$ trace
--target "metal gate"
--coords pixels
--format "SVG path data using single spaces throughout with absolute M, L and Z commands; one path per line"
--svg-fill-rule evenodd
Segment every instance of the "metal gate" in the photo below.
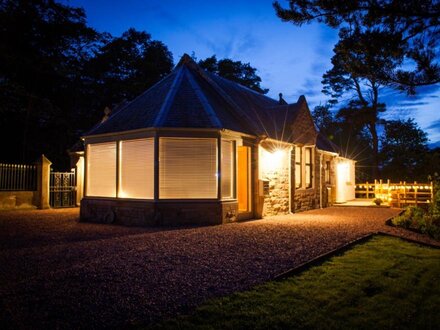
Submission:
M 50 172 L 50 203 L 51 207 L 55 208 L 68 207 L 72 207 L 76 206 L 76 178 L 75 171 L 74 169 L 70 172 Z

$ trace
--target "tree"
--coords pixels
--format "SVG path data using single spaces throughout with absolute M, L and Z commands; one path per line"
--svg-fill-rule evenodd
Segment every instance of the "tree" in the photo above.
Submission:
M 381 150 L 381 157 L 383 160 L 383 173 L 385 177 L 395 180 L 405 180 L 409 181 L 418 180 L 426 181 L 427 177 L 430 172 L 426 172 L 428 164 L 425 162 L 428 159 L 427 134 L 419 128 L 412 118 L 407 120 L 397 120 L 387 121 L 384 127 L 384 134 L 381 140 L 382 147 Z
M 119 37 L 112 38 L 97 51 L 96 55 L 89 62 L 87 66 L 91 81 L 94 83 L 95 94 L 99 96 L 94 105 L 96 109 L 95 113 L 101 114 L 102 109 L 106 106 L 112 107 L 117 104 L 125 100 L 130 100 L 137 96 L 150 87 L 170 72 L 173 66 L 173 58 L 171 53 L 165 45 L 159 41 L 152 40 L 150 34 L 143 31 L 137 31 L 131 28 Z
M 402 62 L 391 71 L 381 72 L 381 80 L 387 84 L 412 94 L 418 86 L 434 84 L 440 82 L 440 67 L 438 61 L 438 42 L 440 35 L 440 2 L 429 0 L 408 0 L 404 1 L 386 0 L 371 1 L 367 0 L 350 1 L 340 0 L 329 1 L 325 0 L 289 0 L 289 8 L 283 8 L 278 1 L 274 2 L 274 7 L 278 16 L 283 20 L 299 26 L 316 21 L 334 28 L 358 27 L 362 32 L 380 31 L 384 34 L 377 34 L 371 42 L 376 45 L 388 43 L 388 39 L 383 36 L 389 36 L 394 42 L 398 41 L 398 52 L 404 55 Z
M 331 141 L 338 145 L 342 156 L 356 160 L 357 171 L 356 172 L 357 180 L 364 181 L 372 180 L 371 169 L 373 166 L 373 160 L 371 156 L 373 154 L 368 133 L 365 128 L 363 121 L 359 120 L 359 116 L 353 115 L 353 110 L 350 108 L 343 108 L 334 113 L 332 110 L 332 103 L 329 102 L 324 105 L 316 106 L 312 112 L 314 120 L 321 134 L 323 134 Z
M 342 97 L 348 97 L 349 101 L 345 103 L 340 111 L 341 116 L 350 117 L 351 122 L 366 128 L 370 137 L 374 163 L 372 169 L 372 178 L 378 178 L 379 164 L 379 139 L 377 128 L 380 113 L 385 111 L 386 107 L 379 99 L 379 91 L 385 83 L 381 78 L 383 72 L 391 72 L 401 63 L 402 55 L 399 51 L 399 40 L 394 38 L 379 30 L 363 32 L 359 28 L 351 29 L 342 28 L 339 34 L 340 38 L 334 49 L 334 55 L 331 60 L 333 67 L 323 75 L 324 93 L 332 97 L 332 104 L 336 104 Z M 371 42 L 380 38 L 380 35 L 390 41 L 386 44 Z
M 225 58 L 225 59 L 218 60 L 214 54 L 213 56 L 209 57 L 204 60 L 200 60 L 199 65 L 203 68 L 208 71 L 216 74 L 254 90 L 260 93 L 265 94 L 270 90 L 264 89 L 260 86 L 262 80 L 256 73 L 257 69 L 252 67 L 249 63 L 243 63 L 240 61 L 234 61 L 230 59 Z
M 84 10 L 50 1 L 38 0 L 5 0 L 0 2 L 0 139 L 7 142 L 2 152 L 5 161 L 34 161 L 39 153 L 45 152 L 53 160 L 59 159 L 58 155 L 63 155 L 65 144 L 72 140 L 73 132 L 70 126 L 74 118 L 72 110 L 78 96 L 76 92 L 82 80 L 81 72 L 84 61 L 93 55 L 93 51 L 100 43 L 100 34 L 86 25 Z M 15 134 L 11 139 L 11 132 Z

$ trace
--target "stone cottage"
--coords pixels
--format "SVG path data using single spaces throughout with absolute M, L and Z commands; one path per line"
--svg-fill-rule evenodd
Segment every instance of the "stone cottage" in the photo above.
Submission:
M 296 103 L 287 104 L 282 98 L 275 100 L 233 82 L 201 69 L 188 55 L 184 55 L 172 73 L 133 100 L 116 110 L 84 136 L 84 153 L 77 149 L 74 154 L 84 158 L 84 189 L 81 204 L 81 220 L 136 225 L 218 224 L 279 214 L 284 214 L 322 207 L 354 198 L 354 161 L 341 156 L 336 146 L 317 132 L 304 95 Z

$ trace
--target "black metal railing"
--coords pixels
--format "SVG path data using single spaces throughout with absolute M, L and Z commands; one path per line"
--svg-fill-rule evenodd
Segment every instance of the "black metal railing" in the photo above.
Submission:
M 8 164 L 0 163 L 0 191 L 33 191 L 37 190 L 37 165 L 12 164 Z

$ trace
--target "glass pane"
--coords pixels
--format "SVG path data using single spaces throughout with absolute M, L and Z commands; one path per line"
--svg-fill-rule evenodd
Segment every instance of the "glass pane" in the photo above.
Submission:
M 233 163 L 234 157 L 233 153 L 234 151 L 233 145 L 233 141 L 222 140 L 221 151 L 221 172 L 222 194 L 222 198 L 233 198 L 233 180 L 234 176 L 233 174 L 234 168 Z
M 296 188 L 302 187 L 301 186 L 301 165 L 297 164 L 295 166 L 295 184 Z
M 306 186 L 307 188 L 311 187 L 312 183 L 311 176 L 311 167 L 310 165 L 306 165 L 305 169 L 305 173 L 306 181 L 305 180 Z

